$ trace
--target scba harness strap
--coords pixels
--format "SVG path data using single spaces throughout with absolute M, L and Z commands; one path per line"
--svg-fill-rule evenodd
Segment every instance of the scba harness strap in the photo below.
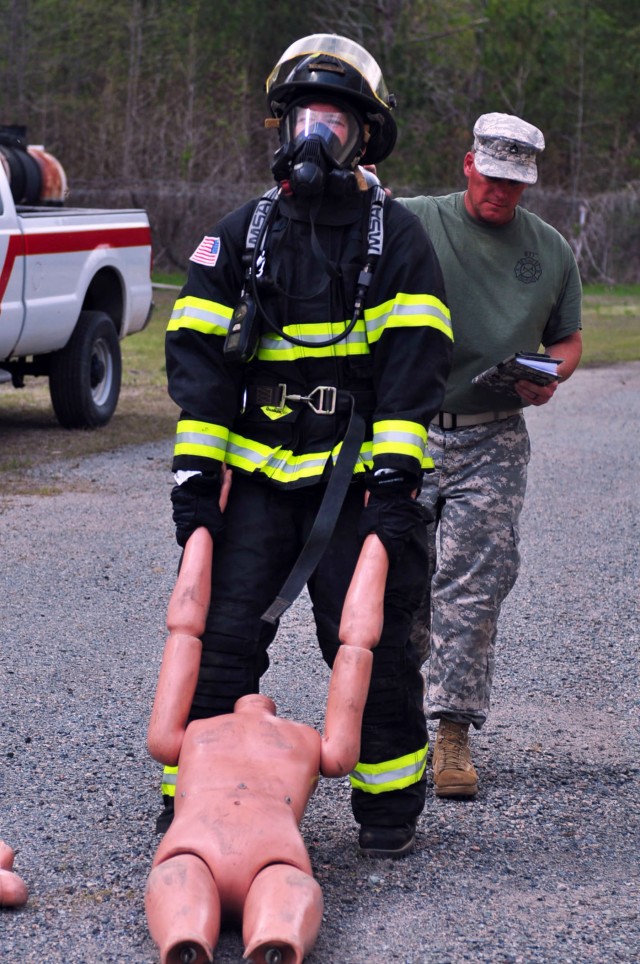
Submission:
M 243 260 L 245 264 L 250 264 L 253 260 L 254 251 L 260 246 L 258 257 L 261 266 L 266 259 L 267 228 L 272 207 L 281 194 L 281 189 L 276 186 L 267 191 L 259 200 L 254 210 L 247 232 Z M 367 236 L 367 261 L 382 254 L 384 242 L 383 210 L 387 194 L 379 183 L 369 189 L 372 194 L 369 216 L 369 222 Z
M 280 194 L 280 188 L 276 186 L 267 191 L 260 199 L 255 207 L 247 233 L 245 246 L 244 261 L 250 264 L 253 254 L 259 243 L 261 234 L 267 223 L 270 212 L 274 203 Z M 262 249 L 264 252 L 264 245 Z
M 384 229 L 383 210 L 387 195 L 381 185 L 377 184 L 370 188 L 371 196 L 367 233 L 367 251 L 365 264 L 358 277 L 352 319 L 343 332 L 325 342 L 308 343 L 285 333 L 280 328 L 276 329 L 283 338 L 291 343 L 305 347 L 322 347 L 345 339 L 353 329 L 362 311 L 375 266 L 383 251 L 384 243 Z M 263 275 L 267 259 L 266 251 L 268 238 L 268 229 L 273 217 L 276 203 L 281 193 L 281 189 L 276 187 L 271 189 L 262 196 L 255 207 L 247 232 L 243 261 L 246 267 L 245 281 L 241 301 L 251 292 L 258 304 L 259 300 L 255 284 Z

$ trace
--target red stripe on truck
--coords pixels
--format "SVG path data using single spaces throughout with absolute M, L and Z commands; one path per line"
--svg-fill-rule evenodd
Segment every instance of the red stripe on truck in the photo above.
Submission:
M 151 247 L 151 235 L 150 228 L 146 226 L 127 228 L 115 228 L 110 226 L 103 229 L 93 229 L 74 231 L 45 232 L 33 234 L 13 234 L 9 236 L 6 257 L 0 273 L 0 308 L 16 258 L 20 255 L 31 256 L 66 253 L 87 250 L 144 246 Z
M 9 235 L 7 250 L 5 260 L 0 273 L 0 311 L 1 309 L 1 303 L 7 288 L 14 264 L 17 256 L 23 253 L 23 236 L 19 233 Z
M 93 250 L 97 248 L 119 248 L 151 245 L 151 233 L 149 227 L 119 228 L 108 226 L 103 229 L 92 229 L 76 231 L 64 231 L 24 234 L 26 255 L 37 255 L 67 253 L 78 251 Z

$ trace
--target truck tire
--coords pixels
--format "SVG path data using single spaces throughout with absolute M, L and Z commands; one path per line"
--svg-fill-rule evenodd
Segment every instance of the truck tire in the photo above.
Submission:
M 116 408 L 120 392 L 122 364 L 119 340 L 115 327 L 110 317 L 102 311 L 82 311 L 72 336 L 66 346 L 52 355 L 49 373 L 49 389 L 54 412 L 61 425 L 66 428 L 96 428 L 106 424 L 112 416 Z

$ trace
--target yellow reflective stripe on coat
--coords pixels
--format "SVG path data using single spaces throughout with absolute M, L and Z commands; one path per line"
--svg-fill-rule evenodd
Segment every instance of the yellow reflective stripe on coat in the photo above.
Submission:
M 401 789 L 419 782 L 425 772 L 428 746 L 428 742 L 422 749 L 390 761 L 374 764 L 370 764 L 359 762 L 354 770 L 349 775 L 351 786 L 368 793 L 375 794 Z
M 232 468 L 237 468 L 249 473 L 259 472 L 276 482 L 283 484 L 288 484 L 307 478 L 321 477 L 328 460 L 333 459 L 334 465 L 343 442 L 341 442 L 330 451 L 295 454 L 290 450 L 280 447 L 273 447 L 241 436 L 232 432 L 230 434 L 225 456 L 226 463 Z M 361 448 L 354 472 L 361 473 L 371 467 L 371 442 L 365 442 Z
M 422 466 L 427 443 L 427 431 L 424 425 L 416 422 L 403 420 L 384 420 L 373 423 L 373 453 L 374 459 L 384 454 L 400 454 L 413 458 Z
M 188 296 L 176 301 L 168 324 L 167 331 L 172 331 L 184 328 L 195 330 L 207 334 L 226 336 L 231 318 L 234 310 L 226 305 L 204 299 Z
M 175 796 L 178 767 L 165 766 L 164 768 L 161 786 L 161 793 L 166 796 Z
M 395 298 L 381 305 L 366 309 L 364 315 L 370 344 L 378 341 L 386 327 L 431 327 L 440 331 L 453 341 L 453 335 L 450 312 L 447 306 L 437 297 L 425 294 L 411 294 L 399 293 Z
M 370 345 L 379 340 L 385 328 L 400 327 L 434 327 L 453 340 L 450 312 L 446 305 L 436 297 L 425 294 L 411 294 L 399 293 L 395 298 L 383 304 L 366 310 L 347 337 L 332 345 L 323 346 L 319 344 L 345 332 L 348 321 L 306 324 L 302 325 L 290 324 L 284 326 L 283 333 L 304 340 L 305 346 L 294 345 L 272 332 L 263 333 L 256 355 L 261 361 L 293 361 L 301 358 L 318 357 L 341 357 L 368 354 Z
M 365 325 L 362 319 L 358 321 L 352 332 L 335 344 L 322 346 L 321 343 L 344 333 L 348 324 L 347 320 L 340 322 L 315 323 L 300 325 L 288 324 L 283 327 L 284 334 L 303 340 L 306 346 L 296 345 L 273 332 L 266 332 L 262 334 L 257 351 L 257 358 L 262 361 L 287 362 L 314 357 L 342 357 L 369 354 L 369 347 Z
M 180 420 L 177 425 L 174 451 L 175 455 L 185 455 L 205 457 L 220 461 L 224 461 L 229 435 L 229 430 L 223 426 L 192 420 Z

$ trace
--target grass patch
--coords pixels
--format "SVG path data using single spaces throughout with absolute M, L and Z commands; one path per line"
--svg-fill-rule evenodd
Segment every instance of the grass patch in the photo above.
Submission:
M 57 460 L 71 460 L 136 444 L 173 438 L 178 410 L 167 394 L 164 355 L 164 338 L 166 327 L 177 292 L 170 288 L 155 288 L 154 293 L 155 311 L 145 331 L 122 341 L 123 367 L 123 382 L 118 408 L 109 424 L 95 431 L 61 429 L 56 420 L 50 402 L 47 379 L 27 378 L 24 389 L 16 390 L 9 384 L 0 384 L 0 494 L 32 493 L 41 495 L 43 483 L 28 479 L 29 468 Z M 585 288 L 583 319 L 584 323 L 584 345 L 583 366 L 609 364 L 640 359 L 640 285 L 619 287 L 591 286 Z M 162 284 L 180 285 L 184 278 L 179 275 L 164 275 L 153 279 Z
M 585 287 L 583 307 L 583 338 L 584 348 L 581 365 L 603 365 L 640 359 L 640 285 L 608 287 L 603 285 Z
M 170 285 L 179 288 L 181 288 L 186 279 L 186 275 L 181 273 L 172 273 L 154 272 L 153 276 L 154 284 L 159 285 Z

